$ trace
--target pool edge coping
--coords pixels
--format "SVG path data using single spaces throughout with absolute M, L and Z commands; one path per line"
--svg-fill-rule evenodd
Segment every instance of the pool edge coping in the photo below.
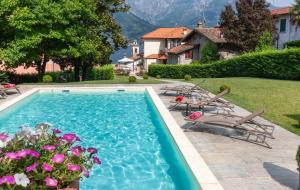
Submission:
M 199 184 L 202 190 L 224 190 L 224 189 L 210 169 L 200 154 L 195 148 L 188 138 L 184 133 L 171 114 L 155 91 L 153 87 L 149 86 L 128 87 L 128 86 L 114 86 L 110 87 L 37 87 L 30 90 L 10 100 L 8 100 L 0 106 L 0 112 L 4 110 L 35 93 L 41 90 L 70 90 L 74 89 L 87 91 L 88 90 L 108 90 L 117 89 L 133 91 L 138 91 L 147 90 L 147 91 L 160 114 L 170 133 L 189 167 Z

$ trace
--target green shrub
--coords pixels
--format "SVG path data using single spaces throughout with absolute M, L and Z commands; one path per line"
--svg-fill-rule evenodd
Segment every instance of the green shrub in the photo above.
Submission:
M 203 46 L 201 50 L 200 49 L 201 61 L 203 63 L 208 63 L 214 61 L 219 60 L 218 48 L 211 42 L 206 42 Z
M 299 145 L 297 153 L 296 158 L 299 168 L 300 168 L 300 147 Z
M 135 76 L 130 76 L 128 79 L 129 82 L 131 83 L 135 83 L 137 79 L 136 78 Z
M 52 76 L 48 75 L 44 75 L 43 78 L 43 83 L 52 83 L 53 81 L 53 80 Z
M 184 65 L 172 65 L 154 64 L 149 66 L 149 76 L 155 76 L 159 75 L 163 78 L 183 79 L 185 75 L 190 75 L 194 78 L 228 77 L 257 77 L 279 79 L 284 79 L 295 80 L 300 79 L 300 48 L 296 49 L 287 49 L 279 51 L 277 50 L 270 50 L 259 52 L 255 52 L 246 54 L 227 60 L 223 60 L 215 62 L 208 64 L 202 64 L 198 65 L 194 64 Z
M 143 78 L 144 80 L 148 80 L 149 78 L 150 77 L 146 74 L 143 74 Z
M 226 90 L 227 88 L 230 94 L 231 91 L 231 87 L 228 85 L 225 84 L 220 87 L 220 92 L 222 92 Z
M 192 78 L 191 75 L 185 75 L 184 78 L 185 81 L 191 81 Z
M 113 65 L 112 64 L 108 64 L 108 65 L 101 66 L 97 66 L 92 69 L 92 78 L 95 80 L 113 80 L 115 76 L 114 71 Z
M 266 50 L 274 48 L 273 47 L 273 38 L 271 33 L 269 32 L 264 32 L 260 37 L 257 45 L 255 50 L 258 51 L 262 51 Z
M 290 41 L 284 44 L 285 47 L 288 48 L 300 48 L 300 40 L 296 40 L 294 41 Z
M 193 64 L 201 64 L 200 61 L 196 60 L 194 60 L 190 63 Z
M 160 75 L 156 75 L 156 79 L 161 79 L 161 76 Z

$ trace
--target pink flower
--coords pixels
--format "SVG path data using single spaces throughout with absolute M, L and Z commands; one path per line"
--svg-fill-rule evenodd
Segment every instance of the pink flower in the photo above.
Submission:
M 26 167 L 26 172 L 30 172 L 35 170 L 38 165 L 38 163 L 34 163 L 33 165 Z
M 72 133 L 68 134 L 64 134 L 63 136 L 63 139 L 67 141 L 67 142 L 71 144 L 73 141 L 73 140 L 77 140 L 78 137 L 74 134 L 70 134 Z
M 5 181 L 3 182 L 7 183 L 9 185 L 15 184 L 15 180 L 13 176 L 5 176 L 1 178 Z
M 52 151 L 56 149 L 56 146 L 52 145 L 46 145 L 42 148 L 45 150 Z
M 50 172 L 53 170 L 53 167 L 45 163 L 43 163 L 42 166 L 45 171 Z
M 101 164 L 101 160 L 97 157 L 93 157 L 94 164 L 95 163 L 99 165 Z
M 62 132 L 58 129 L 52 129 L 53 133 L 56 134 L 60 134 Z
M 71 151 L 73 154 L 74 155 L 78 157 L 80 157 L 81 152 L 80 151 L 78 148 L 73 147 L 71 150 Z
M 16 153 L 12 152 L 7 152 L 9 153 L 5 153 L 5 158 L 7 158 L 13 160 L 20 160 L 20 158 Z
M 31 150 L 26 149 L 22 149 L 24 150 L 21 150 L 17 152 L 17 156 L 20 157 L 24 158 L 25 157 L 31 153 Z
M 40 156 L 40 153 L 39 153 L 35 151 L 31 150 L 30 153 L 31 156 L 37 158 L 41 157 Z
M 69 163 L 67 167 L 69 171 L 79 171 L 81 167 L 78 165 L 70 164 Z
M 58 181 L 56 179 L 52 178 L 51 178 L 47 176 L 45 179 L 46 186 L 49 187 L 57 187 L 58 183 Z
M 97 153 L 97 149 L 93 148 L 88 148 L 87 151 L 91 154 L 96 154 Z
M 90 176 L 89 171 L 85 168 L 83 168 L 82 173 L 84 176 L 88 178 Z
M 4 184 L 6 181 L 3 177 L 1 178 L 0 179 L 0 185 Z
M 62 154 L 58 154 L 54 155 L 54 157 L 50 160 L 54 163 L 58 163 L 57 164 L 64 162 L 64 160 L 65 156 Z
M 5 142 L 6 140 L 9 136 L 8 135 L 4 133 L 0 133 L 0 141 Z

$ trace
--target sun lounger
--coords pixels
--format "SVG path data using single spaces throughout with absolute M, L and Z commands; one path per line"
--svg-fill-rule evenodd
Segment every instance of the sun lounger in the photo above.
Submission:
M 222 115 L 222 114 L 207 116 L 203 116 L 195 120 L 188 119 L 190 118 L 188 117 L 184 119 L 194 124 L 190 127 L 198 127 L 205 124 L 210 125 L 212 125 L 234 129 L 245 132 L 247 141 L 263 145 L 269 148 L 271 148 L 271 147 L 266 141 L 267 137 L 268 138 L 274 139 L 273 134 L 274 130 L 274 126 L 270 125 L 262 124 L 254 120 L 253 119 L 258 116 L 260 116 L 264 113 L 264 109 L 261 109 L 249 115 L 244 117 L 233 115 Z M 255 137 L 255 139 L 250 141 L 250 137 Z
M 186 107 L 186 115 L 188 115 L 189 111 L 194 107 L 201 109 L 202 108 L 205 106 L 211 106 L 218 107 L 224 109 L 230 109 L 228 110 L 233 111 L 232 109 L 234 108 L 230 103 L 223 100 L 221 102 L 220 99 L 222 97 L 229 93 L 229 91 L 227 88 L 226 90 L 211 98 L 206 99 L 202 100 L 195 100 L 187 98 L 186 98 L 181 101 L 171 101 L 169 102 L 175 105 L 170 106 L 169 109 L 173 110 L 182 105 L 185 105 Z
M 18 87 L 14 84 L 8 83 L 4 83 L 6 84 L 1 84 L 2 88 L 1 86 L 2 91 L 6 92 L 5 93 L 9 90 L 16 90 L 20 95 L 21 93 L 19 89 L 19 87 Z
M 163 94 L 167 94 L 169 92 L 174 92 L 178 95 L 184 95 L 189 96 L 194 92 L 200 93 L 205 95 L 209 93 L 205 90 L 199 87 L 199 85 L 205 82 L 207 80 L 204 80 L 199 83 L 192 86 L 188 85 L 184 85 L 170 86 L 165 86 L 160 89 L 165 92 L 163 92 Z

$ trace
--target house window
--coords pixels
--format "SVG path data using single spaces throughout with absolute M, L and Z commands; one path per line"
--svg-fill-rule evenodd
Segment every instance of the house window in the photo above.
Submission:
M 280 32 L 286 32 L 286 28 L 287 20 L 285 19 L 281 19 L 280 22 Z
M 185 59 L 192 59 L 193 57 L 193 53 L 190 49 L 190 51 L 186 51 L 185 54 Z

